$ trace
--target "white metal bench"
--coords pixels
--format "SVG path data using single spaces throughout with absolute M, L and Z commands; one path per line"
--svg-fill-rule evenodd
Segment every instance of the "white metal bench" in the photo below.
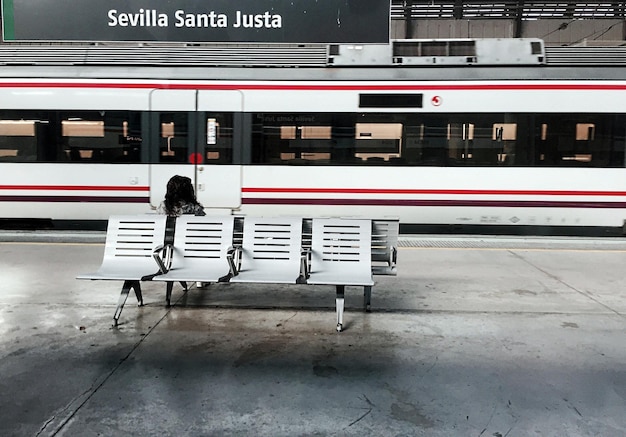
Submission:
M 293 217 L 248 217 L 244 218 L 242 244 L 239 249 L 236 275 L 231 278 L 229 282 L 240 283 L 296 283 L 303 282 L 302 274 L 304 263 L 304 258 L 302 248 L 302 219 Z
M 210 283 L 214 282 L 336 285 L 337 331 L 343 330 L 344 295 L 346 286 L 364 286 L 364 309 L 370 310 L 373 281 L 372 274 L 396 274 L 396 253 L 398 221 L 390 219 L 360 219 L 280 217 L 182 216 L 176 220 L 173 244 L 164 244 L 167 217 L 157 215 L 138 216 L 113 216 L 109 219 L 103 262 L 97 272 L 78 276 L 79 279 L 103 279 L 124 281 L 114 319 L 116 326 L 130 289 L 134 289 L 140 306 L 144 304 L 139 281 L 150 280 L 166 282 L 166 302 L 169 307 L 174 283 L 179 281 L 186 291 L 188 282 Z
M 344 295 L 346 286 L 364 286 L 364 308 L 369 311 L 371 303 L 371 290 L 374 283 L 372 276 L 371 249 L 371 220 L 339 219 L 313 219 L 311 248 L 307 279 L 307 284 L 336 285 L 337 331 L 341 331 L 343 327 Z
M 154 215 L 142 215 L 140 216 L 113 216 L 109 218 L 102 264 L 96 272 L 80 275 L 76 279 L 105 280 L 119 280 L 124 281 L 114 316 L 114 324 L 117 325 L 122 310 L 131 289 L 134 289 L 139 305 L 143 306 L 143 300 L 140 281 L 151 280 L 159 271 L 153 260 L 153 253 L 156 248 L 163 245 L 166 225 L 166 216 Z
M 196 282 L 211 283 L 227 281 L 235 273 L 229 262 L 229 254 L 234 250 L 232 246 L 234 223 L 234 216 L 187 216 L 183 215 L 176 219 L 173 245 L 164 261 L 159 253 L 154 254 L 155 259 L 160 266 L 163 274 L 153 277 L 153 281 L 166 281 L 166 302 L 169 307 L 174 282 L 180 282 L 186 290 L 188 282 Z

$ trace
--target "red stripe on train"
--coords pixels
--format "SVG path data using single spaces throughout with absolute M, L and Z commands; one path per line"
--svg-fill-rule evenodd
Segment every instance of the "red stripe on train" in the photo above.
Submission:
M 397 194 L 408 195 L 496 195 L 519 196 L 626 196 L 626 191 L 607 191 L 601 190 L 595 191 L 591 190 L 587 191 L 579 190 L 499 190 L 485 189 L 481 190 L 475 189 L 391 189 L 347 188 L 300 188 L 278 187 L 246 187 L 242 188 L 242 193 L 257 193 L 314 194 L 362 194 L 367 195 L 372 194 L 393 195 Z
M 400 206 L 405 207 L 409 206 L 430 207 L 475 207 L 540 208 L 582 208 L 605 209 L 621 209 L 626 208 L 626 202 L 568 201 L 534 201 L 498 200 L 450 200 L 428 199 L 331 199 L 297 198 L 242 198 L 242 204 L 247 205 L 315 205 L 338 206 Z
M 80 185 L 0 185 L 0 190 L 48 191 L 127 191 L 139 191 L 148 192 L 151 188 L 148 186 L 102 186 Z
M 558 91 L 626 91 L 626 84 L 612 84 L 608 83 L 596 84 L 551 83 L 547 84 L 525 83 L 479 84 L 339 84 L 265 84 L 245 83 L 235 84 L 213 83 L 121 83 L 99 82 L 0 82 L 0 88 L 55 88 L 136 89 L 206 90 L 262 90 L 277 91 L 281 90 L 292 91 L 501 91 L 505 90 L 524 91 L 534 90 L 547 91 L 553 90 Z
M 0 195 L 0 202 L 57 202 L 80 203 L 149 203 L 149 197 L 114 196 L 48 196 L 26 195 L 22 195 L 8 196 Z

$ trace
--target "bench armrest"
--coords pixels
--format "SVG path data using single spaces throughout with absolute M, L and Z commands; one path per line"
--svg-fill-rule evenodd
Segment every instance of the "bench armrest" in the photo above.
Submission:
M 398 250 L 397 247 L 393 246 L 391 246 L 390 256 L 389 265 L 393 267 L 396 266 L 397 260 L 397 254 Z
M 153 258 L 157 264 L 159 268 L 159 273 L 164 274 L 168 272 L 171 266 L 172 261 L 173 247 L 170 243 L 165 245 L 161 245 L 157 247 L 153 250 Z
M 240 266 L 241 252 L 242 249 L 241 246 L 233 246 L 228 248 L 226 256 L 229 265 L 230 271 L 230 276 L 235 276 L 238 274 Z
M 301 250 L 301 262 L 300 273 L 301 277 L 305 279 L 309 278 L 310 274 L 311 260 L 311 250 L 303 248 Z

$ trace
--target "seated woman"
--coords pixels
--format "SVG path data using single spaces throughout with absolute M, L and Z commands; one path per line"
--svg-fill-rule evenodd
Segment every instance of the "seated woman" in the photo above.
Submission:
M 198 216 L 205 216 L 204 207 L 197 201 L 191 179 L 185 176 L 175 175 L 168 182 L 164 201 L 157 207 L 157 212 L 161 214 L 165 214 L 171 217 L 177 217 L 184 214 L 192 214 Z
M 166 226 L 165 244 L 172 244 L 174 239 L 174 224 L 175 218 L 184 214 L 192 214 L 198 216 L 205 216 L 204 207 L 197 201 L 192 183 L 190 178 L 185 176 L 175 175 L 168 181 L 164 200 L 157 209 L 157 213 L 169 215 L 168 222 Z M 204 283 L 198 282 L 196 287 L 204 287 Z

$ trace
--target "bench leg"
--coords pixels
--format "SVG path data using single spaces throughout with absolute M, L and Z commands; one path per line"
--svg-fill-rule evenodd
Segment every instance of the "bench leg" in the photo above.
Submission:
M 169 307 L 170 305 L 171 300 L 171 296 L 173 288 L 174 282 L 168 281 L 166 284 L 166 306 Z
M 139 306 L 143 306 L 142 292 L 141 294 L 140 282 L 135 280 L 126 280 L 123 285 L 116 310 L 114 316 L 114 325 L 117 326 L 118 325 L 118 321 L 125 303 L 129 294 L 131 288 L 134 289 L 139 305 Z
M 344 302 L 345 286 L 341 285 L 336 285 L 336 301 L 337 323 L 337 332 L 341 332 L 343 328 L 343 322 Z
M 171 296 L 173 289 L 174 282 L 167 281 L 166 286 L 166 305 L 168 308 L 171 304 Z M 184 291 L 188 291 L 188 289 L 187 282 L 181 281 L 180 282 L 181 286 L 183 287 Z
M 364 307 L 366 312 L 370 312 L 371 310 L 371 296 L 372 286 L 365 286 L 364 289 Z
M 138 306 L 142 306 L 144 305 L 140 283 L 140 281 L 132 281 L 132 285 L 131 285 L 135 292 L 136 297 L 138 302 Z

